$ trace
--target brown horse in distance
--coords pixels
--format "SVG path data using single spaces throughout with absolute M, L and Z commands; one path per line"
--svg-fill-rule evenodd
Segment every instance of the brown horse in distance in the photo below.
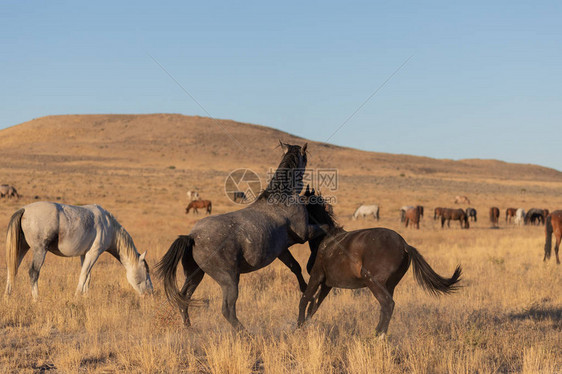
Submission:
M 514 219 L 516 214 L 517 208 L 507 208 L 506 211 L 506 223 L 511 223 L 513 219 Z
M 499 208 L 495 207 L 491 207 L 490 210 L 490 220 L 492 224 L 493 227 L 498 227 L 499 217 L 500 213 Z
M 406 227 L 408 227 L 409 222 L 413 227 L 415 226 L 419 230 L 419 226 L 420 216 L 423 216 L 423 207 L 421 206 L 416 206 L 415 208 L 411 208 L 406 211 L 404 216 L 405 226 Z
M 377 335 L 386 333 L 393 313 L 395 303 L 393 299 L 394 289 L 412 264 L 415 279 L 425 290 L 434 295 L 447 294 L 458 288 L 461 272 L 460 265 L 456 268 L 451 278 L 443 278 L 434 271 L 419 252 L 394 231 L 386 228 L 370 228 L 348 232 L 343 229 L 325 209 L 321 196 L 315 196 L 313 190 L 312 195 L 321 199 L 308 199 L 307 210 L 311 221 L 329 225 L 325 235 L 309 240 L 311 255 L 308 266 L 310 277 L 309 283 L 299 303 L 298 327 L 314 315 L 333 287 L 351 289 L 368 288 L 380 304 L 381 312 L 375 331 Z M 312 197 L 305 193 L 305 197 Z
M 436 220 L 441 217 L 442 213 L 443 210 L 447 208 L 438 207 L 434 209 L 434 220 Z
M 546 219 L 545 226 L 545 232 L 546 236 L 545 245 L 544 249 L 545 253 L 543 260 L 544 261 L 550 258 L 551 254 L 552 240 L 552 234 L 554 234 L 556 242 L 555 245 L 555 252 L 556 260 L 557 264 L 560 264 L 559 255 L 559 249 L 561 241 L 562 235 L 562 210 L 556 210 L 551 213 Z
M 445 221 L 447 221 L 447 226 L 450 227 L 450 220 L 459 220 L 460 225 L 461 229 L 464 228 L 468 229 L 469 227 L 468 215 L 466 213 L 463 209 L 456 209 L 444 208 L 441 213 L 441 226 L 443 229 Z
M 195 200 L 190 202 L 186 208 L 186 212 L 184 213 L 188 214 L 191 209 L 193 209 L 194 213 L 198 214 L 198 210 L 196 209 L 205 208 L 207 214 L 211 214 L 212 210 L 212 202 L 208 200 Z

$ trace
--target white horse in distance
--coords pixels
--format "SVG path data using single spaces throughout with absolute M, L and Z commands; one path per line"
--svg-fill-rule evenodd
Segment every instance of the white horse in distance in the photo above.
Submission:
M 526 213 L 524 209 L 522 208 L 518 208 L 516 211 L 514 220 L 515 224 L 522 226 L 524 223 Z
M 9 223 L 6 242 L 7 276 L 6 295 L 10 295 L 18 268 L 23 258 L 30 248 L 34 254 L 29 274 L 31 282 L 32 296 L 35 301 L 38 297 L 38 288 L 37 284 L 41 267 L 48 251 L 60 256 L 67 257 L 80 256 L 82 265 L 76 294 L 83 294 L 87 292 L 90 279 L 90 271 L 100 255 L 106 251 L 118 259 L 125 268 L 128 281 L 139 294 L 152 293 L 153 288 L 145 258 L 146 252 L 139 255 L 131 237 L 110 212 L 97 205 L 76 206 L 46 202 L 37 202 L 25 206 L 14 213 Z
M 198 192 L 195 190 L 189 190 L 191 191 L 187 191 L 187 198 L 189 202 L 197 200 L 200 200 L 200 196 Z
M 367 217 L 372 215 L 376 220 L 379 220 L 379 206 L 377 205 L 362 205 L 357 208 L 352 217 L 354 221 L 355 220 L 360 216 L 363 218 Z

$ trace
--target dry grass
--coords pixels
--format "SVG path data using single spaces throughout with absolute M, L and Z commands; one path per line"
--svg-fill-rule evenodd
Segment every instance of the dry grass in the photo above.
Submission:
M 300 295 L 295 277 L 279 262 L 252 274 L 242 276 L 237 312 L 249 333 L 234 334 L 220 312 L 221 293 L 217 283 L 206 277 L 194 296 L 209 302 L 191 310 L 193 328 L 185 329 L 176 310 L 166 303 L 160 282 L 155 281 L 155 297 L 139 298 L 127 282 L 124 270 L 110 255 L 104 254 L 93 269 L 90 294 L 86 297 L 73 297 L 79 273 L 79 260 L 48 255 L 39 280 L 40 301 L 32 303 L 27 272 L 30 256 L 23 261 L 12 298 L 0 301 L 0 372 L 171 372 L 364 373 L 491 373 L 498 372 L 549 373 L 562 372 L 562 268 L 553 262 L 542 263 L 543 227 L 509 227 L 500 220 L 500 230 L 490 230 L 486 212 L 492 204 L 503 210 L 508 206 L 562 208 L 562 178 L 549 174 L 535 180 L 493 179 L 494 170 L 458 173 L 452 168 L 449 174 L 435 175 L 410 170 L 401 178 L 401 161 L 386 161 L 384 165 L 364 164 L 365 170 L 355 165 L 352 150 L 344 150 L 348 154 L 339 161 L 340 180 L 335 211 L 348 229 L 381 225 L 398 231 L 423 254 L 440 275 L 450 276 L 457 263 L 463 264 L 463 288 L 453 295 L 436 298 L 427 294 L 415 283 L 410 270 L 395 291 L 396 309 L 385 341 L 372 336 L 379 316 L 378 305 L 368 291 L 339 290 L 330 295 L 312 321 L 302 329 L 296 329 L 297 306 Z M 112 212 L 132 235 L 140 251 L 148 250 L 148 261 L 153 266 L 179 233 L 187 233 L 197 218 L 183 215 L 185 189 L 198 185 L 204 198 L 212 199 L 217 214 L 235 209 L 225 197 L 221 187 L 230 164 L 218 164 L 214 170 L 203 166 L 207 151 L 197 160 L 180 161 L 184 157 L 176 150 L 162 160 L 131 160 L 114 150 L 106 159 L 94 157 L 83 163 L 44 156 L 60 152 L 45 148 L 35 157 L 28 143 L 16 154 L 0 165 L 0 182 L 13 182 L 26 197 L 19 202 L 0 200 L 0 227 L 6 227 L 10 215 L 19 207 L 34 200 L 32 196 L 75 204 L 97 202 Z M 452 206 L 453 196 L 467 191 L 480 213 L 479 221 L 468 230 L 460 230 L 457 224 L 443 231 L 430 217 L 434 206 Z M 427 208 L 419 231 L 399 227 L 396 210 L 401 206 L 420 202 Z M 360 201 L 382 204 L 382 221 L 350 221 L 352 211 Z M 295 245 L 293 252 L 301 264 L 306 264 L 308 247 Z M 326 155 L 311 147 L 310 167 L 317 167 L 317 157 Z M 0 235 L 0 261 L 3 265 L 5 237 Z M 5 279 L 7 269 L 0 265 L 0 279 Z M 9 147 L 18 148 L 13 136 Z M 258 169 L 260 164 L 240 164 Z

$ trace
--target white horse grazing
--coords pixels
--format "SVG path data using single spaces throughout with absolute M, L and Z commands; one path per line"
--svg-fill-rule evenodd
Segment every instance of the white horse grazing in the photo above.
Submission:
M 379 220 L 379 206 L 377 205 L 360 205 L 354 213 L 352 217 L 355 221 L 360 215 L 363 219 L 364 217 L 372 215 L 375 219 Z
M 33 260 L 29 271 L 33 299 L 36 300 L 38 296 L 37 282 L 47 251 L 59 256 L 68 257 L 81 256 L 82 267 L 76 294 L 88 292 L 91 269 L 102 252 L 107 251 L 119 260 L 125 266 L 128 281 L 139 294 L 151 293 L 153 288 L 145 258 L 146 251 L 140 256 L 129 234 L 111 214 L 98 205 L 76 206 L 46 202 L 37 202 L 25 206 L 13 214 L 8 226 L 6 243 L 7 277 L 6 295 L 10 295 L 18 268 L 27 251 L 31 248 L 33 252 Z
M 200 198 L 200 196 L 198 192 L 194 190 L 189 190 L 191 191 L 187 191 L 187 197 L 188 201 L 192 201 L 199 200 Z
M 522 208 L 518 208 L 516 211 L 514 220 L 515 224 L 520 225 L 524 225 L 525 214 L 526 214 L 524 209 Z

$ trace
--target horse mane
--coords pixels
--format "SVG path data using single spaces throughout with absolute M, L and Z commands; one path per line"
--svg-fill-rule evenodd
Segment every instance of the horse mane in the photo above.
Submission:
M 111 223 L 115 226 L 115 235 L 114 242 L 116 249 L 120 255 L 125 255 L 127 259 L 135 259 L 137 263 L 140 256 L 130 235 L 115 218 L 110 212 Z M 120 256 L 121 258 L 124 256 Z
M 321 195 L 312 195 L 308 198 L 313 199 L 315 201 L 310 201 L 306 204 L 306 208 L 309 216 L 309 220 L 310 220 L 312 224 L 326 224 L 330 227 L 327 234 L 342 230 L 343 226 L 339 225 L 335 218 L 335 215 L 326 210 L 326 203 Z
M 296 181 L 294 170 L 299 166 L 299 159 L 302 148 L 300 146 L 285 144 L 288 148 L 273 177 L 270 181 L 266 189 L 262 191 L 256 200 L 264 200 L 276 193 L 282 194 L 284 195 L 291 194 L 295 185 Z M 306 154 L 302 157 L 304 157 L 306 162 Z M 286 173 L 290 170 L 291 174 Z M 297 176 L 301 179 L 302 179 L 302 176 Z

